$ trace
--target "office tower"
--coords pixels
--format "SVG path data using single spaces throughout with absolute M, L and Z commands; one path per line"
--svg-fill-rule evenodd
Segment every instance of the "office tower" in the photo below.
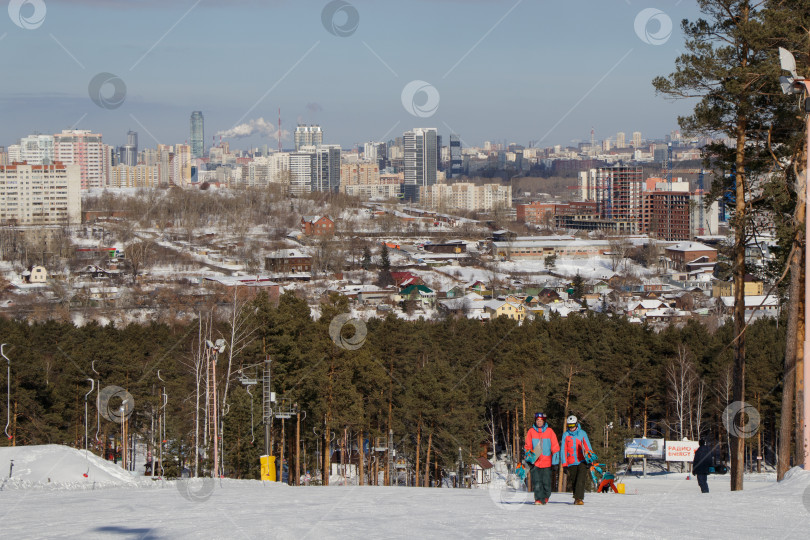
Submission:
M 633 147 L 637 149 L 637 148 L 641 147 L 642 141 L 642 136 L 641 132 L 633 132 L 632 137 L 632 143 Z
M 437 172 L 437 148 L 436 144 L 437 132 L 436 128 L 417 128 L 404 133 L 403 139 L 404 147 L 404 187 L 407 198 L 413 201 L 418 201 L 419 187 L 432 185 L 436 184 Z
M 133 131 L 128 131 L 127 136 L 127 142 L 120 153 L 119 162 L 129 166 L 133 166 L 137 165 L 138 153 L 138 133 Z
M 20 152 L 19 161 L 24 161 L 31 165 L 52 164 L 54 157 L 54 135 L 37 135 L 26 136 L 20 140 Z
M 444 170 L 444 164 L 441 159 L 442 151 L 442 136 L 437 134 L 436 139 L 436 146 L 437 166 L 437 170 Z
M 626 144 L 626 134 L 623 132 L 618 132 L 616 138 L 616 147 L 619 148 L 625 148 Z
M 463 173 L 462 149 L 460 137 L 456 134 L 450 134 L 450 173 L 447 178 L 455 178 L 461 176 Z
M 190 137 L 191 155 L 195 158 L 203 158 L 205 154 L 204 135 L 204 117 L 202 111 L 193 111 L 190 118 Z
M 76 164 L 80 166 L 81 184 L 81 189 L 99 188 L 106 186 L 106 166 L 110 165 L 109 161 L 110 151 L 105 152 L 101 134 L 92 133 L 88 130 L 69 130 L 64 130 L 59 134 L 54 135 L 54 160 L 66 164 Z
M 61 164 L 37 165 L 19 164 L 0 166 L 0 223 L 20 225 L 79 225 L 81 216 L 81 173 L 80 166 L 76 164 L 65 165 Z
M 302 146 L 319 146 L 323 144 L 323 133 L 321 127 L 317 125 L 306 126 L 308 125 L 299 124 L 296 128 L 294 136 L 295 148 L 296 152 L 300 151 Z

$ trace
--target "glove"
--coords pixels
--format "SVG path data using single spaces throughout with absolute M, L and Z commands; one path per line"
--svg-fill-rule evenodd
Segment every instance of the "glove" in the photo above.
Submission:
M 597 462 L 597 456 L 593 452 L 589 452 L 584 455 L 586 463 L 591 464 Z
M 521 480 L 522 481 L 526 479 L 526 469 L 522 467 L 518 467 L 515 471 L 516 474 Z
M 537 458 L 536 454 L 532 451 L 528 451 L 525 455 L 524 460 L 528 463 L 532 465 L 533 465 Z

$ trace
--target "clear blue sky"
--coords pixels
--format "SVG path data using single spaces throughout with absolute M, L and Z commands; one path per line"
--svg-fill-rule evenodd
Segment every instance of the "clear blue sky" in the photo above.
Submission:
M 140 147 L 187 141 L 190 111 L 204 111 L 207 146 L 215 132 L 261 117 L 274 124 L 281 106 L 284 129 L 290 131 L 298 121 L 322 125 L 326 142 L 349 146 L 366 141 L 392 138 L 413 127 L 437 127 L 445 137 L 453 128 L 467 144 L 477 145 L 486 140 L 553 145 L 588 139 L 592 126 L 598 138 L 639 130 L 647 137 L 659 137 L 676 128 L 676 117 L 691 110 L 689 102 L 670 103 L 655 95 L 650 82 L 654 76 L 671 72 L 684 43 L 679 20 L 698 16 L 695 0 L 411 0 L 351 0 L 360 18 L 356 31 L 346 38 L 330 34 L 321 22 L 326 0 L 237 0 L 233 1 L 191 0 L 41 0 L 47 9 L 40 27 L 27 30 L 16 26 L 3 10 L 0 20 L 0 63 L 4 75 L 0 99 L 0 145 L 9 145 L 30 132 L 53 133 L 72 126 L 103 132 L 105 142 L 122 145 L 128 128 L 139 132 Z M 401 91 L 413 79 L 433 84 L 441 97 L 437 112 L 429 118 L 414 118 L 402 106 Z M 88 83 L 98 72 L 111 72 L 126 82 L 126 101 L 110 111 L 96 106 L 88 96 Z M 658 8 L 670 17 L 675 28 L 664 45 L 645 44 L 633 28 L 637 14 L 646 8 Z M 274 139 L 257 135 L 230 142 L 237 148 L 276 143 Z M 22 17 L 32 18 L 35 6 L 23 5 Z M 339 12 L 335 20 L 339 26 L 347 19 Z M 648 28 L 654 35 L 658 28 L 654 22 Z

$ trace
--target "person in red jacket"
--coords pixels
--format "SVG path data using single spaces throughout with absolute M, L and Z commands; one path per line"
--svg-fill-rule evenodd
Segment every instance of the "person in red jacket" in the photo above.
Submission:
M 575 506 L 584 504 L 584 496 L 585 486 L 590 475 L 590 464 L 593 453 L 589 439 L 585 431 L 581 429 L 576 416 L 572 415 L 567 418 L 566 425 L 566 431 L 562 438 L 562 463 L 567 470 L 571 482 Z
M 527 431 L 524 448 L 526 455 L 526 461 L 531 464 L 531 483 L 535 499 L 535 504 L 546 504 L 551 494 L 552 465 L 558 464 L 560 448 L 555 433 L 546 423 L 546 415 L 542 413 L 535 413 L 535 424 Z

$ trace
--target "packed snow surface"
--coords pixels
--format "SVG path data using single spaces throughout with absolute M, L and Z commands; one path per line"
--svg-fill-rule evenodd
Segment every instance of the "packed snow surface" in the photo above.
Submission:
M 75 457 L 49 447 L 34 447 L 29 466 L 24 448 L 0 449 L 0 467 L 8 461 L 8 451 L 16 452 L 14 473 L 28 467 L 29 479 L 60 478 L 65 489 L 5 488 L 0 491 L 1 537 L 11 538 L 357 538 L 806 538 L 810 523 L 810 474 L 795 468 L 784 482 L 777 484 L 771 475 L 747 475 L 743 492 L 729 492 L 729 475 L 709 477 L 710 494 L 701 494 L 695 480 L 680 473 L 625 478 L 626 495 L 586 493 L 585 506 L 573 506 L 570 493 L 553 493 L 547 506 L 530 505 L 530 494 L 497 481 L 492 489 L 436 489 L 393 487 L 289 487 L 276 483 L 242 480 L 155 481 L 142 479 L 138 484 L 111 480 L 107 488 L 91 490 L 69 485 L 77 473 L 77 482 L 86 481 Z M 43 465 L 51 475 L 58 469 L 62 477 L 43 475 Z M 98 463 L 98 475 L 107 468 Z M 117 478 L 111 470 L 108 478 Z

